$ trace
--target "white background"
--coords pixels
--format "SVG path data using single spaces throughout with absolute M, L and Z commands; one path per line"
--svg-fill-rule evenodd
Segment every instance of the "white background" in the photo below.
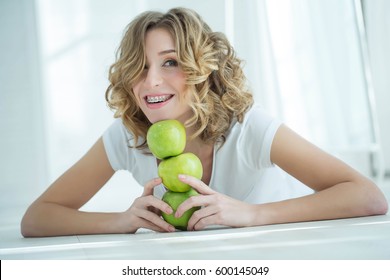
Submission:
M 367 51 L 362 43 L 355 10 L 356 2 L 351 0 L 311 1 L 306 0 L 286 1 L 226 1 L 222 0 L 204 1 L 189 0 L 185 1 L 65 0 L 0 0 L 0 192 L 0 209 L 24 209 L 60 175 L 85 153 L 113 120 L 112 113 L 105 104 L 104 95 L 108 85 L 107 74 L 125 26 L 140 12 L 150 9 L 164 11 L 172 7 L 181 6 L 195 9 L 215 31 L 225 32 L 245 63 L 245 70 L 256 99 L 273 115 L 282 119 L 294 129 L 321 147 L 342 158 L 367 175 L 377 180 L 373 175 L 382 169 L 390 171 L 390 131 L 387 123 L 389 119 L 389 72 L 390 26 L 389 22 L 390 2 L 385 0 L 363 1 L 368 42 Z M 133 197 L 142 192 L 128 173 L 119 172 L 85 208 L 116 211 L 129 206 Z M 369 103 L 369 89 L 375 94 Z M 19 213 L 12 221 L 19 222 Z

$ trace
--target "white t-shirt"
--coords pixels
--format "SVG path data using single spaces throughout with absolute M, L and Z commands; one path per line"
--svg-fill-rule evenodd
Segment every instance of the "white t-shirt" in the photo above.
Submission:
M 260 107 L 255 105 L 246 113 L 243 123 L 234 122 L 226 135 L 226 141 L 221 147 L 217 143 L 214 148 L 214 155 L 211 180 L 209 185 L 212 189 L 237 199 L 252 203 L 262 203 L 276 201 L 305 194 L 300 189 L 302 185 L 274 165 L 270 159 L 270 151 L 274 136 L 281 123 L 280 121 L 267 115 Z M 103 141 L 110 164 L 115 171 L 124 170 L 131 172 L 136 181 L 142 186 L 148 181 L 158 176 L 157 163 L 155 156 L 129 146 L 134 146 L 132 134 L 128 132 L 121 120 L 117 118 L 103 135 Z M 155 195 L 161 198 L 165 191 L 165 187 L 161 185 L 155 188 Z

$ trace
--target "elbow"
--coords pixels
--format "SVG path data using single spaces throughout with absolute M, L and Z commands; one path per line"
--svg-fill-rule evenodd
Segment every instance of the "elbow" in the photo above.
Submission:
M 22 219 L 20 227 L 21 235 L 26 238 L 27 237 L 32 237 L 34 236 L 33 231 L 33 224 L 29 218 L 28 215 L 28 213 L 26 213 Z
M 366 209 L 367 215 L 385 215 L 388 211 L 388 202 L 385 196 L 381 190 L 374 184 L 372 184 L 372 188 L 369 188 L 369 192 L 365 194 L 366 200 Z
M 37 222 L 35 218 L 34 211 L 32 211 L 31 206 L 26 212 L 23 217 L 21 221 L 20 228 L 21 235 L 26 238 L 27 237 L 38 237 L 37 231 L 36 226 L 37 228 Z
M 29 229 L 22 225 L 21 228 L 21 235 L 25 238 L 34 237 L 34 235 L 30 233 L 32 232 L 29 231 Z
M 377 201 L 376 201 L 375 205 L 376 204 L 372 212 L 372 215 L 383 215 L 387 214 L 388 210 L 388 201 L 383 196 L 383 198 Z

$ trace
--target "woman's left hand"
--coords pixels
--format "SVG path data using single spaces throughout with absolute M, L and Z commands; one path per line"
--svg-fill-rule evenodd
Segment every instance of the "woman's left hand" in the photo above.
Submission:
M 200 195 L 190 197 L 181 204 L 176 211 L 175 217 L 180 217 L 184 212 L 193 207 L 202 207 L 202 208 L 194 212 L 188 223 L 187 230 L 200 230 L 210 225 L 220 225 L 234 227 L 252 226 L 255 216 L 255 206 L 232 198 L 217 192 L 212 189 L 200 180 L 194 177 L 186 175 L 179 175 L 179 179 L 183 182 L 188 184 L 194 188 Z

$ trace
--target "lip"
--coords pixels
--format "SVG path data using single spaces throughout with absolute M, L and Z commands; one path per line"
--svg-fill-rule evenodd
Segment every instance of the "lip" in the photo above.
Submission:
M 168 94 L 158 93 L 156 94 L 149 94 L 144 96 L 143 98 L 147 107 L 151 109 L 158 109 L 163 107 L 168 103 L 171 101 L 174 96 L 174 94 Z M 146 100 L 149 98 L 156 98 L 158 97 L 164 98 L 168 98 L 168 99 L 162 102 L 154 103 L 150 103 Z

